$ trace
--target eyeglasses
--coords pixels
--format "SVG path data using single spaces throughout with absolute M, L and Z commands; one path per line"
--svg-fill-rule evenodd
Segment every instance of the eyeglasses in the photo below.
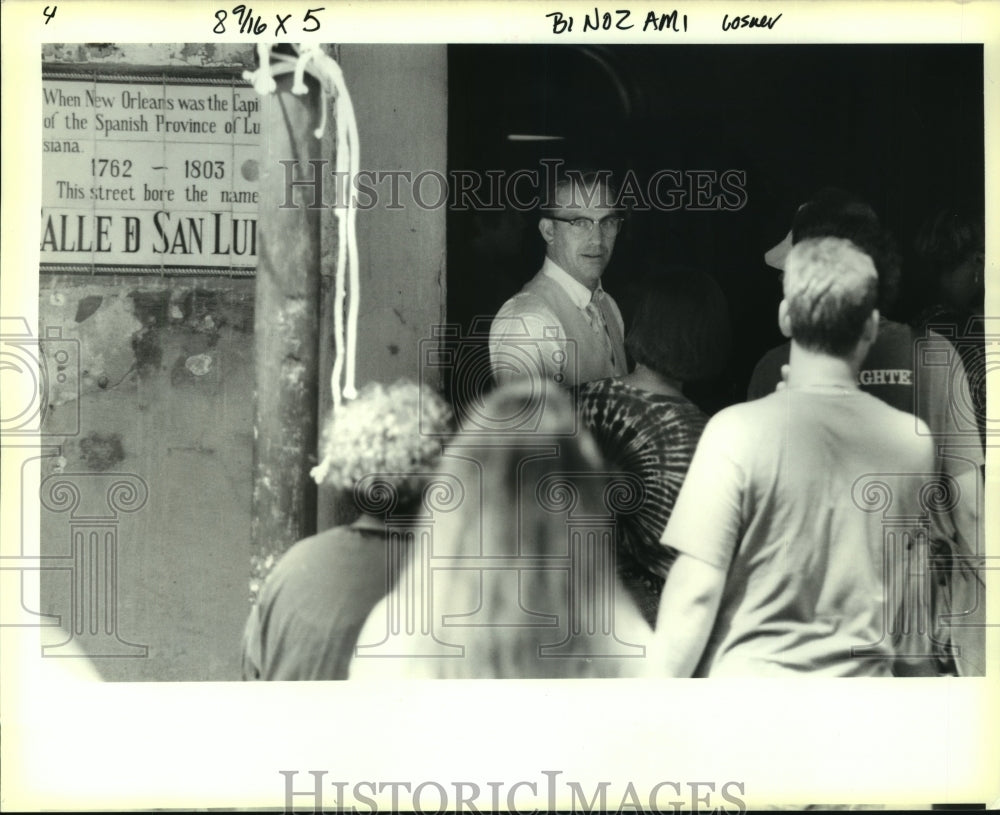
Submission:
M 610 215 L 600 219 L 596 219 L 580 216 L 572 218 L 567 218 L 550 215 L 545 215 L 548 219 L 568 223 L 574 232 L 582 236 L 591 234 L 595 224 L 599 224 L 602 234 L 606 237 L 612 237 L 617 235 L 625 219 L 619 215 Z

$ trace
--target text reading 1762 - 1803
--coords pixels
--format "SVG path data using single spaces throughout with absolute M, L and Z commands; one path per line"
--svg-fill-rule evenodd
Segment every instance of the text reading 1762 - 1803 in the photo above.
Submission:
M 175 84 L 167 80 L 158 84 L 66 79 L 43 81 L 43 187 L 40 250 L 42 263 L 122 266 L 251 267 L 256 265 L 257 233 L 259 118 L 260 100 L 253 88 L 242 86 Z

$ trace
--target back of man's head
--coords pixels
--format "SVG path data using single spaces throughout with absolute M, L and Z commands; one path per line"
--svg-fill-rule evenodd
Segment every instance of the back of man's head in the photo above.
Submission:
M 878 276 L 871 258 L 845 238 L 807 238 L 795 244 L 788 255 L 783 283 L 786 312 L 792 339 L 804 348 L 838 357 L 846 357 L 854 350 L 876 305 Z

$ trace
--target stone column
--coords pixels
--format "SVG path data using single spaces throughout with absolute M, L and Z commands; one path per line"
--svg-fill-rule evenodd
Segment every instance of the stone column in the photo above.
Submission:
M 316 136 L 319 91 L 313 78 L 305 77 L 311 91 L 301 96 L 291 93 L 292 73 L 276 76 L 277 92 L 261 96 L 262 160 L 259 218 L 260 246 L 256 282 L 255 331 L 256 379 L 254 434 L 254 467 L 251 533 L 251 595 L 255 594 L 276 559 L 294 542 L 316 532 L 316 487 L 309 474 L 316 458 L 317 436 L 320 275 L 320 215 L 323 199 L 323 185 L 328 175 L 321 163 L 309 163 L 320 154 Z M 290 185 L 285 172 L 291 172 L 294 181 L 316 182 Z

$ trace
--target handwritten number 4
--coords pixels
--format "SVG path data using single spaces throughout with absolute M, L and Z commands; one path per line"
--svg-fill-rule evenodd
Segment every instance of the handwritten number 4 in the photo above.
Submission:
M 55 15 L 57 10 L 57 6 L 52 6 L 51 14 L 47 5 L 42 13 L 46 17 L 45 24 L 46 26 Z

